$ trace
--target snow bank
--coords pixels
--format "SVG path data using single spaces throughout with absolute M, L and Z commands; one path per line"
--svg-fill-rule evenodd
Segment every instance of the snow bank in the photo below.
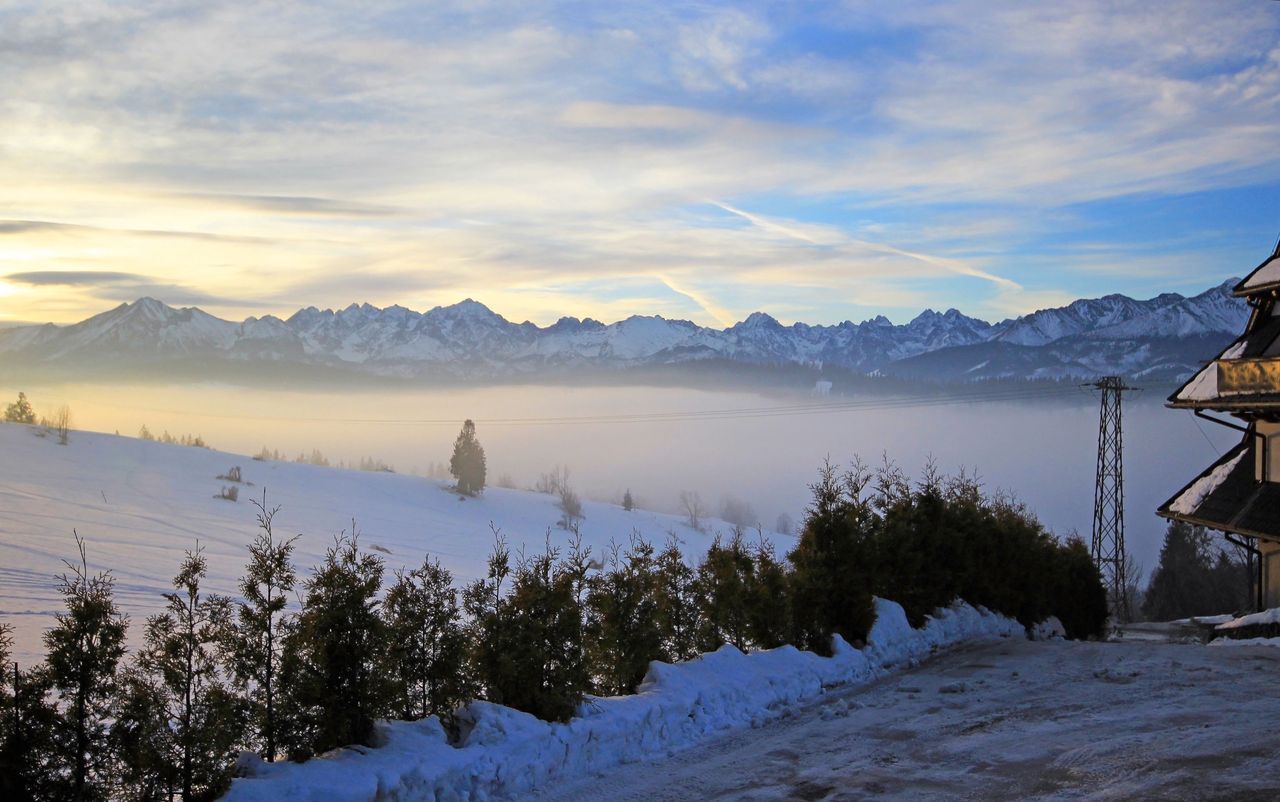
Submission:
M 1176 619 L 1167 623 L 1178 625 L 1201 626 L 1216 626 L 1231 621 L 1236 617 L 1232 614 L 1221 614 L 1217 615 L 1192 616 L 1188 618 Z
M 1231 619 L 1216 626 L 1216 630 L 1223 631 L 1238 629 L 1246 627 L 1273 624 L 1280 624 L 1280 608 L 1274 608 L 1263 611 Z
M 1234 639 L 1232 638 L 1218 638 L 1209 642 L 1208 645 L 1215 647 L 1236 647 L 1253 646 L 1280 647 L 1280 638 L 1255 637 L 1257 638 Z
M 1064 639 L 1066 638 L 1065 627 L 1056 616 L 1051 616 L 1043 621 L 1035 625 L 1030 629 L 1029 633 L 1030 639 L 1038 641 Z
M 959 602 L 929 618 L 921 629 L 911 629 L 899 604 L 876 598 L 877 620 L 862 651 L 837 638 L 833 657 L 826 658 L 788 646 L 746 655 L 730 645 L 681 664 L 652 663 L 646 678 L 633 696 L 586 699 L 576 718 L 565 724 L 547 724 L 528 714 L 483 701 L 472 702 L 461 713 L 464 734 L 458 747 L 450 745 L 438 720 L 379 723 L 380 748 L 339 749 L 303 764 L 268 764 L 252 758 L 241 763 L 248 776 L 234 781 L 225 799 L 234 802 L 332 800 L 336 802 L 418 800 L 458 802 L 524 794 L 549 782 L 575 779 L 620 764 L 665 757 L 731 728 L 761 725 L 793 705 L 814 698 L 831 686 L 866 682 L 899 665 L 911 665 L 941 649 L 973 638 L 1022 636 L 1025 629 L 1014 620 Z

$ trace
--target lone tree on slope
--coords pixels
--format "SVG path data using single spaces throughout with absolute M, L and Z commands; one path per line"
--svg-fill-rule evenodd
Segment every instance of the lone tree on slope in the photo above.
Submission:
M 461 493 L 474 496 L 483 491 L 485 484 L 486 470 L 484 449 L 476 438 L 474 421 L 467 419 L 455 441 L 454 449 L 450 462 L 450 472 L 457 480 L 457 488 Z
M 34 424 L 36 421 L 36 416 L 33 408 L 31 404 L 28 400 L 24 392 L 19 392 L 17 401 L 6 406 L 4 419 L 8 422 L 28 424 Z

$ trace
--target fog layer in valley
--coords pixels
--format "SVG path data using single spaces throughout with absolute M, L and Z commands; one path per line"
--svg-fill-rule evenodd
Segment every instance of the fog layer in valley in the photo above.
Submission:
M 446 463 L 462 419 L 474 418 L 488 457 L 490 484 L 506 477 L 525 488 L 558 464 L 571 468 L 571 484 L 588 497 L 610 501 L 629 488 L 640 505 L 675 512 L 681 491 L 697 491 L 713 514 L 728 497 L 748 502 L 768 530 L 782 513 L 798 521 L 808 500 L 807 486 L 825 458 L 845 464 L 856 455 L 877 466 L 886 454 L 914 476 L 931 456 L 943 471 L 975 470 L 987 488 L 1013 491 L 1055 532 L 1090 532 L 1097 433 L 1097 397 L 1064 387 L 1016 394 L 1016 400 L 865 398 L 766 397 L 750 393 L 628 387 L 492 387 L 443 391 L 296 393 L 214 385 L 173 387 L 81 385 L 24 388 L 40 412 L 62 403 L 70 404 L 76 428 L 135 435 L 144 424 L 155 434 L 199 434 L 215 448 L 253 455 L 265 446 L 291 458 L 318 449 L 333 463 L 355 464 L 367 456 L 388 463 L 401 472 L 419 472 Z M 1131 552 L 1148 571 L 1157 556 L 1164 524 L 1151 511 L 1236 439 L 1234 433 L 1162 407 L 1163 392 L 1151 390 L 1128 399 L 1124 415 L 1128 541 Z

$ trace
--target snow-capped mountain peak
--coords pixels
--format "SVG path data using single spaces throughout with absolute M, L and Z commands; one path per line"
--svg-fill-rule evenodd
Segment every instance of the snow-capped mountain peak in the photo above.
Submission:
M 1125 343 L 1138 339 L 1197 340 L 1230 338 L 1242 329 L 1248 308 L 1231 294 L 1232 280 L 1189 298 L 1170 292 L 1142 301 L 1115 294 L 1037 312 L 993 325 L 950 308 L 943 312 L 927 309 L 902 326 L 880 316 L 858 323 L 785 325 L 763 310 L 726 329 L 704 328 L 689 321 L 637 314 L 612 324 L 566 316 L 548 327 L 512 322 L 471 298 L 422 313 L 397 305 L 381 308 L 368 303 L 353 303 L 339 310 L 305 307 L 283 320 L 269 315 L 232 324 L 193 308 L 173 308 L 153 298 L 140 298 L 70 326 L 29 326 L 0 331 L 0 367 L 119 367 L 196 356 L 243 362 L 260 361 L 354 368 L 372 373 L 405 377 L 448 376 L 456 378 L 491 379 L 546 370 L 624 369 L 716 358 L 746 363 L 824 365 L 862 373 L 883 372 L 900 361 L 987 345 L 1044 348 L 1070 342 L 1086 359 L 1053 369 L 1094 373 L 1107 369 L 1141 370 L 1151 368 L 1126 357 L 1115 365 L 1086 358 L 1089 350 L 1124 355 Z M 1195 367 L 1185 359 L 1174 362 L 1173 371 Z M 968 367 L 988 360 L 966 357 Z

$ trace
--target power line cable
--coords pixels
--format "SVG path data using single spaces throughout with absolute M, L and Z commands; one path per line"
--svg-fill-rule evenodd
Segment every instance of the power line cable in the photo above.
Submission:
M 627 424 L 708 421 L 801 416 L 892 409 L 958 405 L 988 402 L 1047 400 L 1075 395 L 1078 391 L 1074 386 L 1049 388 L 1006 388 L 1002 390 L 932 396 L 912 395 L 889 396 L 833 402 L 807 402 L 758 407 L 723 408 L 718 409 L 563 416 L 544 416 L 493 418 L 474 418 L 479 426 L 538 426 Z M 419 426 L 456 426 L 457 418 L 393 418 L 278 416 L 195 412 L 184 410 L 106 405 L 138 412 L 241 421 Z

